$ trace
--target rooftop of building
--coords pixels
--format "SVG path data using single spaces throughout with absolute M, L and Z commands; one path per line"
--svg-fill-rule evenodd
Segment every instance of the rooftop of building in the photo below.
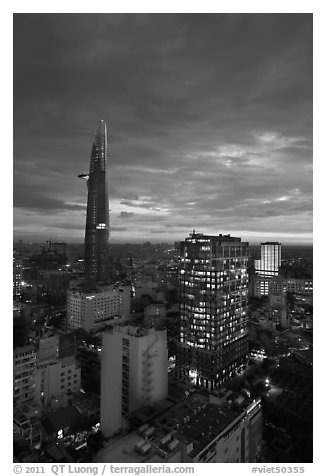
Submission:
M 55 462 L 60 462 L 64 463 L 69 462 L 75 462 L 73 458 L 69 452 L 64 444 L 60 442 L 56 442 L 46 448 L 46 454 Z
M 306 349 L 304 350 L 297 350 L 294 352 L 294 356 L 301 362 L 306 364 L 307 365 L 312 365 L 313 363 L 313 350 L 311 349 Z
M 74 406 L 79 410 L 79 412 L 83 414 L 96 411 L 100 409 L 100 398 L 97 394 L 89 392 L 84 394 L 80 392 L 74 394 L 71 403 Z
M 20 424 L 28 420 L 34 420 L 39 418 L 40 411 L 38 405 L 35 403 L 25 403 L 23 404 L 16 404 L 14 405 L 13 414 L 14 422 L 15 420 L 17 424 Z
M 241 242 L 241 238 L 237 237 L 234 237 L 229 234 L 223 235 L 224 234 L 213 235 L 209 235 L 202 233 L 198 233 L 194 231 L 193 232 L 189 234 L 189 238 L 188 236 L 185 241 L 193 240 L 197 240 L 198 241 L 203 240 L 216 241 L 221 243 L 226 242 L 235 242 L 243 244 L 248 244 L 248 242 Z
M 13 416 L 13 420 L 19 425 L 21 425 L 26 422 L 29 422 L 31 418 L 31 415 L 28 415 L 28 413 L 23 411 L 23 410 L 16 407 L 14 407 Z
M 136 463 L 155 462 L 167 462 L 177 451 L 186 451 L 192 458 L 202 451 L 208 444 L 234 422 L 250 405 L 259 405 L 259 400 L 254 401 L 246 395 L 226 391 L 222 396 L 215 395 L 206 391 L 198 391 L 160 413 L 153 411 L 156 416 L 149 420 L 136 431 L 113 442 L 99 452 L 96 458 L 95 462 L 132 462 Z
M 128 325 L 117 325 L 113 327 L 108 329 L 107 329 L 102 333 L 105 334 L 112 334 L 110 335 L 118 334 L 122 334 L 127 335 L 133 337 L 138 337 L 138 338 L 150 335 L 157 333 L 166 333 L 166 331 L 165 330 L 159 331 L 154 328 L 144 328 L 136 326 Z
M 29 352 L 33 353 L 32 352 L 36 353 L 37 349 L 35 345 L 33 344 L 28 344 L 23 346 L 17 347 L 15 347 L 13 351 L 15 356 L 16 355 L 23 353 Z
M 110 292 L 116 290 L 122 290 L 127 286 L 119 283 L 113 283 L 105 285 L 91 285 L 84 281 L 78 282 L 74 281 L 70 283 L 70 287 L 67 292 L 69 292 L 87 296 L 90 295 L 100 295 L 103 293 Z

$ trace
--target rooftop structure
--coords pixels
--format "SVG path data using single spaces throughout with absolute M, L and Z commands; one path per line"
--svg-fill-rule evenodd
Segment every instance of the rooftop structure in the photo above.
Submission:
M 181 462 L 185 463 L 198 462 L 254 462 L 259 455 L 261 444 L 261 411 L 260 400 L 252 400 L 245 396 L 231 393 L 227 401 L 217 404 L 214 395 L 195 393 L 187 399 L 180 402 L 141 426 L 138 430 L 116 441 L 110 446 L 100 451 L 95 462 L 125 462 L 144 463 L 155 462 L 162 463 Z

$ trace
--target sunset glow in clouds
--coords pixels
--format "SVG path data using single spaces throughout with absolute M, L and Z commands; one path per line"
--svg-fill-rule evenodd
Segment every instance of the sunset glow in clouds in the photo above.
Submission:
M 88 171 L 92 143 L 98 120 L 103 118 L 108 122 L 109 140 L 111 241 L 175 241 L 183 238 L 193 229 L 207 233 L 228 233 L 255 242 L 267 239 L 301 243 L 312 241 L 312 14 L 14 14 L 14 237 L 35 240 L 51 238 L 82 242 L 84 235 L 87 191 L 85 183 L 77 179 L 77 175 Z

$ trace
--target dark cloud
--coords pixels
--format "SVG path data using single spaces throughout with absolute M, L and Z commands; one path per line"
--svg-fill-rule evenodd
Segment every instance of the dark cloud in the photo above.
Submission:
M 131 231 L 126 227 L 121 227 L 115 226 L 111 226 L 110 230 L 114 232 L 115 232 L 129 231 L 127 230 Z
M 110 141 L 110 198 L 112 237 L 129 239 L 130 230 L 116 225 L 118 218 L 129 218 L 135 239 L 146 239 L 146 234 L 168 239 L 181 238 L 193 225 L 220 232 L 219 227 L 258 236 L 278 230 L 286 236 L 306 236 L 312 229 L 311 207 L 312 203 L 312 14 L 14 14 L 14 182 L 15 232 L 29 234 L 34 223 L 36 236 L 41 229 L 46 234 L 52 222 L 57 234 L 66 239 L 81 239 L 84 226 L 87 188 L 76 176 L 88 170 L 92 140 L 97 121 L 103 116 L 108 122 Z M 73 229 L 63 225 L 71 221 Z M 24 220 L 23 209 L 30 220 Z
M 84 210 L 83 206 L 75 204 L 70 204 L 58 199 L 52 198 L 43 194 L 37 192 L 33 192 L 26 196 L 25 197 L 14 195 L 14 207 L 18 208 L 22 208 L 32 210 L 36 210 L 48 212 L 48 211 L 63 210 Z
M 129 212 L 121 211 L 120 214 L 120 218 L 132 218 L 130 217 L 134 216 L 134 212 Z

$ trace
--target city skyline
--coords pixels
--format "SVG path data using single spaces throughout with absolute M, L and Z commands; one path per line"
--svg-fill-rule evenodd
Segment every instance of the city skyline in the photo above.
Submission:
M 76 176 L 88 163 L 94 125 L 103 117 L 108 122 L 110 167 L 110 216 L 112 241 L 174 241 L 182 239 L 194 228 L 204 234 L 231 233 L 253 243 L 271 239 L 285 243 L 312 243 L 312 14 L 102 14 L 14 14 L 14 237 L 26 239 L 63 239 L 69 242 L 83 242 L 86 211 L 86 193 Z

